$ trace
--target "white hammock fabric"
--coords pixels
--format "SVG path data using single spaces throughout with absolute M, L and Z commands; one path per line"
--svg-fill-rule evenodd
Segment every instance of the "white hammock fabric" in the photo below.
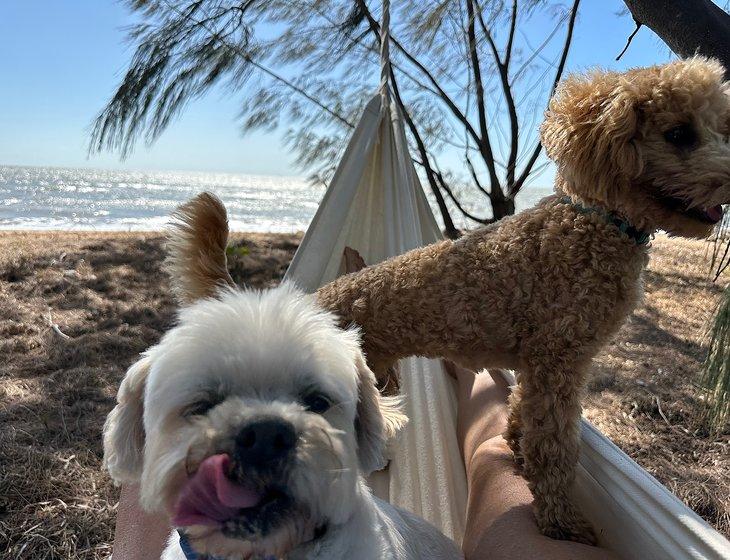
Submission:
M 285 276 L 307 291 L 313 291 L 344 272 L 343 249 L 348 246 L 358 251 L 367 264 L 374 264 L 405 251 L 439 240 L 441 235 L 411 162 L 397 107 L 385 105 L 379 93 L 368 104 L 332 181 Z M 391 449 L 392 460 L 388 473 L 376 473 L 371 483 L 377 495 L 429 520 L 458 542 L 463 535 L 466 500 L 466 478 L 455 435 L 456 423 L 456 402 L 451 380 L 443 371 L 440 361 L 412 358 L 399 363 L 402 390 L 406 396 L 404 409 L 412 422 Z
M 400 111 L 390 103 L 388 45 L 388 0 L 383 3 L 380 91 L 367 105 L 336 172 L 285 276 L 310 293 L 344 272 L 343 250 L 347 246 L 357 250 L 368 265 L 440 239 L 441 233 L 424 194 L 409 153 Z M 627 560 L 730 559 L 730 543 L 584 419 L 581 434 L 581 449 L 574 499 L 594 525 L 602 544 Z M 412 357 L 399 363 L 401 382 L 409 424 L 392 448 L 390 468 L 372 477 L 371 484 L 378 495 L 430 521 L 459 543 L 463 536 L 467 494 L 466 479 L 456 437 L 456 399 L 452 380 L 443 372 L 440 361 Z

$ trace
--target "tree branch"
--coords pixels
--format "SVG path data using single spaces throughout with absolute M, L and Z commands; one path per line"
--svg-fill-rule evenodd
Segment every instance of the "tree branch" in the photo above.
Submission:
M 468 22 L 467 23 L 467 31 L 468 45 L 475 85 L 476 101 L 481 138 L 476 141 L 479 148 L 482 153 L 490 178 L 490 192 L 494 197 L 498 196 L 497 191 L 502 194 L 501 187 L 494 164 L 494 159 L 490 141 L 487 122 L 483 80 L 482 79 L 480 62 L 477 49 L 475 27 L 476 18 L 474 0 L 466 0 Z M 497 53 L 496 58 L 497 65 L 501 65 Z
M 466 163 L 476 187 L 484 194 L 490 199 L 490 194 L 481 184 L 479 180 L 474 167 L 467 153 L 465 156 Z
M 495 222 L 496 218 L 481 218 L 471 213 L 463 207 L 453 193 L 451 189 L 445 181 L 441 172 L 438 171 L 434 173 L 438 179 L 440 187 L 445 191 L 454 204 L 463 215 L 472 220 L 478 223 L 485 224 L 489 224 Z
M 513 42 L 516 28 L 518 3 L 517 0 L 513 0 L 512 9 L 510 29 L 507 44 L 505 51 L 505 55 L 503 63 L 505 67 L 509 67 L 510 64 L 513 46 Z
M 506 169 L 506 189 L 508 193 L 513 189 L 516 171 L 516 163 L 519 151 L 519 122 L 514 99 L 509 78 L 509 63 L 512 47 L 512 42 L 516 25 L 517 11 L 517 2 L 513 1 L 513 6 L 509 37 L 505 55 L 505 62 L 501 61 L 497 47 L 483 17 L 482 10 L 476 0 L 480 25 L 491 49 L 498 71 L 505 101 L 507 106 L 510 125 L 510 149 Z
M 642 24 L 635 20 L 634 19 L 635 28 L 629 36 L 623 49 L 614 60 L 619 61 L 621 57 L 625 54 L 629 47 L 633 39 L 640 29 Z
M 408 52 L 398 40 L 391 35 L 391 43 L 403 54 L 405 58 L 421 71 L 437 92 L 440 99 L 445 103 L 456 119 L 464 125 L 467 131 L 477 144 L 480 140 L 479 136 L 470 122 L 440 85 L 436 79 L 428 69 L 409 52 Z M 372 32 L 379 37 L 380 29 L 379 23 L 375 20 L 368 8 L 365 0 L 356 0 L 358 6 L 362 11 L 367 20 Z
M 566 37 L 560 60 L 554 78 L 549 97 L 551 98 L 562 76 L 572 40 L 575 23 L 579 6 L 581 0 L 574 0 L 571 10 L 567 27 Z M 539 141 L 522 172 L 516 181 L 513 188 L 509 193 L 512 198 L 519 192 L 530 173 L 539 156 L 542 146 Z
M 565 18 L 561 18 L 556 24 L 551 31 L 539 45 L 534 49 L 530 43 L 529 39 L 525 33 L 521 32 L 528 48 L 530 49 L 531 53 L 529 57 L 523 61 L 519 68 L 513 73 L 512 80 L 515 81 L 520 78 L 530 65 L 535 58 L 539 58 L 547 64 L 551 64 L 549 60 L 542 56 L 542 52 L 546 46 L 558 32 L 562 26 Z
M 635 21 L 650 28 L 679 56 L 688 57 L 697 53 L 717 59 L 723 64 L 726 70 L 726 80 L 730 78 L 730 15 L 710 0 L 624 0 Z
M 194 24 L 199 25 L 209 33 L 212 38 L 242 58 L 247 62 L 272 78 L 290 88 L 348 127 L 353 129 L 354 125 L 341 115 L 332 110 L 303 89 L 262 64 L 257 62 L 246 52 L 236 45 L 232 45 L 216 31 L 209 26 L 207 21 L 197 21 L 191 18 L 191 16 L 184 14 L 167 0 L 163 0 L 166 5 L 180 16 L 190 19 Z
M 417 148 L 421 157 L 421 163 L 425 171 L 428 183 L 435 198 L 444 222 L 445 230 L 446 235 L 453 239 L 458 238 L 460 234 L 459 230 L 455 227 L 449 211 L 435 178 L 435 172 L 431 166 L 425 144 L 411 116 L 402 100 L 394 72 L 391 66 L 390 78 L 394 96 L 412 135 L 416 142 Z

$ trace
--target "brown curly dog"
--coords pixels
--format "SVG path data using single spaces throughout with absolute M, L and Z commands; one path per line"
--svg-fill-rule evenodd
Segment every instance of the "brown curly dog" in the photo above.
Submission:
M 591 359 L 628 316 L 642 296 L 642 273 L 648 261 L 648 237 L 658 229 L 683 236 L 706 237 L 722 216 L 721 204 L 730 203 L 730 97 L 720 64 L 698 57 L 661 66 L 620 73 L 598 72 L 565 80 L 552 100 L 541 130 L 543 145 L 558 165 L 557 195 L 546 198 L 534 208 L 453 241 L 445 241 L 413 251 L 335 280 L 316 292 L 322 305 L 362 328 L 364 348 L 371 366 L 385 384 L 396 360 L 412 355 L 448 358 L 469 368 L 502 367 L 516 369 L 519 383 L 511 398 L 511 415 L 507 437 L 533 493 L 537 523 L 546 536 L 594 544 L 594 532 L 568 499 L 577 460 L 581 394 Z M 181 208 L 179 217 L 190 226 L 174 249 L 175 263 L 188 269 L 187 293 L 214 294 L 217 284 L 232 283 L 226 269 L 225 249 L 227 234 L 225 209 L 216 198 L 204 193 Z
M 445 241 L 410 252 L 332 282 L 317 292 L 322 304 L 363 329 L 365 353 L 375 373 L 383 375 L 397 359 L 413 355 L 448 358 L 468 368 L 503 367 L 517 370 L 519 383 L 511 398 L 511 418 L 506 436 L 533 493 L 537 523 L 546 536 L 595 543 L 593 532 L 568 499 L 578 454 L 580 398 L 592 358 L 621 325 L 642 297 L 642 273 L 648 261 L 648 236 L 660 229 L 679 236 L 706 237 L 722 216 L 722 204 L 730 203 L 730 91 L 720 64 L 698 57 L 665 65 L 621 73 L 599 72 L 565 79 L 551 102 L 540 134 L 548 155 L 558 163 L 557 195 L 546 198 L 535 207 L 453 241 Z

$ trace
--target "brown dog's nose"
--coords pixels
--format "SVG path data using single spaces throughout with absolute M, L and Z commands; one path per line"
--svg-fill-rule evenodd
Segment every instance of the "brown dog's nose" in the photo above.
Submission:
M 261 466 L 284 459 L 294 448 L 296 441 L 296 433 L 293 425 L 287 421 L 277 418 L 258 419 L 241 429 L 235 440 L 238 459 L 247 464 Z

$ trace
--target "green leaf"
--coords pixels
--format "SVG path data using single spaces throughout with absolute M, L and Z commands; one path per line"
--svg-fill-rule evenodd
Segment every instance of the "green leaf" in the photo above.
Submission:
M 250 248 L 244 245 L 236 246 L 229 245 L 226 249 L 226 255 L 229 256 L 241 257 L 246 256 L 250 254 Z

